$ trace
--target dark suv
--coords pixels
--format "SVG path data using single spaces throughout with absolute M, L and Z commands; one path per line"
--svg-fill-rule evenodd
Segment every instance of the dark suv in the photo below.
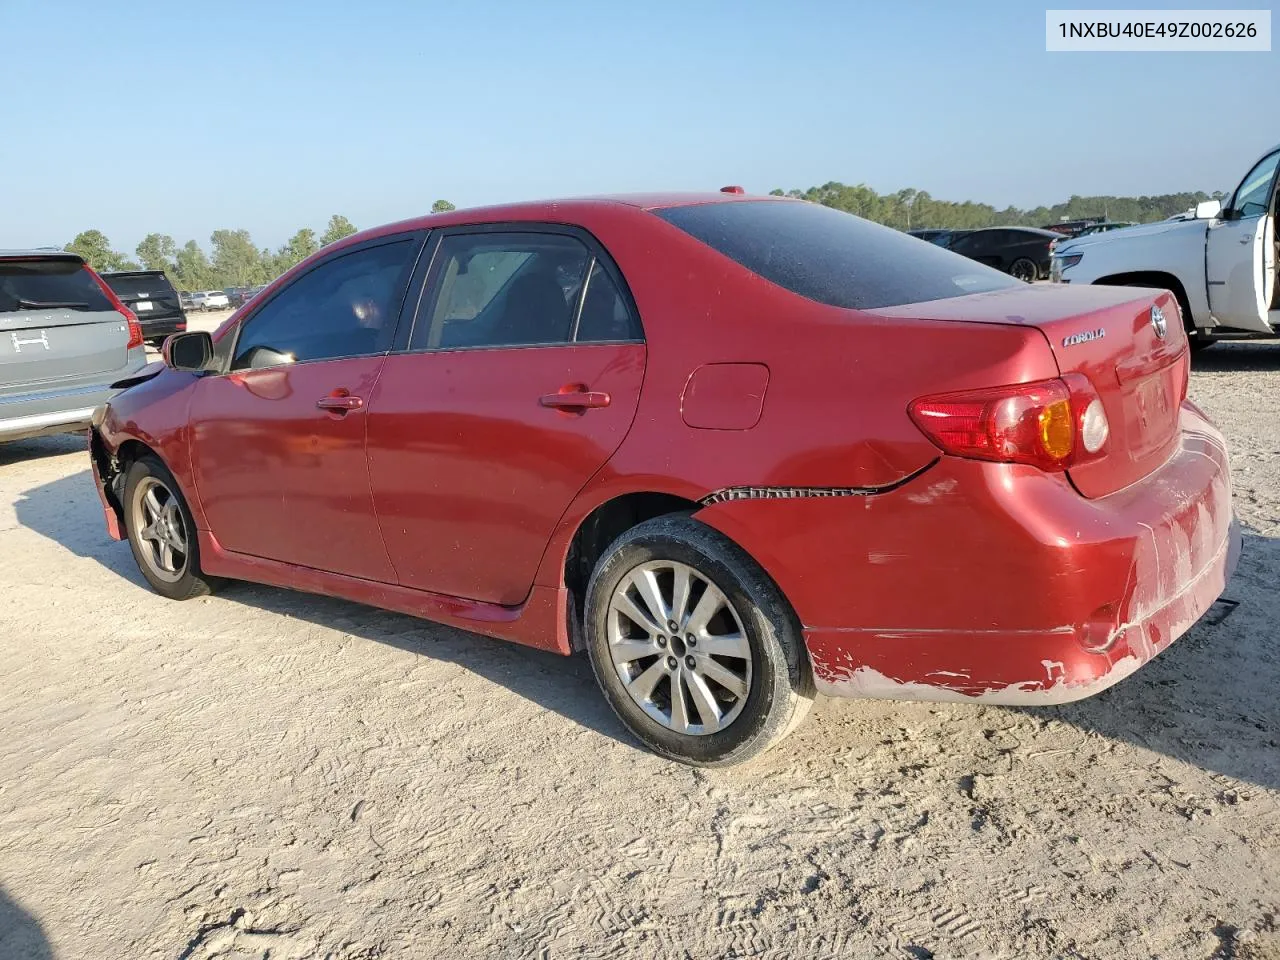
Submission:
M 142 328 L 147 344 L 157 345 L 171 334 L 186 331 L 187 319 L 176 290 L 162 271 L 128 271 L 105 273 L 101 276 L 120 299 L 136 316 Z

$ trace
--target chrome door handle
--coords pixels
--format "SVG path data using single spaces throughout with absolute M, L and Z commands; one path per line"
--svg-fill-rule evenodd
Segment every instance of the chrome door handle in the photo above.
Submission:
M 583 411 L 590 409 L 607 407 L 612 402 L 609 393 L 596 391 L 572 391 L 545 395 L 541 397 L 539 402 L 542 406 L 557 409 L 573 411 Z
M 315 403 L 318 409 L 336 412 L 347 412 L 361 408 L 364 404 L 361 397 L 348 395 L 335 395 L 322 398 Z

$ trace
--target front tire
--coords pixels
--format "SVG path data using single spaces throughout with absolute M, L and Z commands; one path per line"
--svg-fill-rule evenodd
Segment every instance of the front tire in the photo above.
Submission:
M 132 463 L 126 475 L 124 498 L 125 525 L 131 550 L 143 576 L 158 594 L 174 600 L 185 600 L 211 593 L 217 582 L 202 575 L 199 563 L 199 547 L 194 520 L 172 474 L 155 456 L 147 455 Z
M 670 759 L 697 766 L 716 767 L 746 762 L 782 740 L 805 716 L 815 696 L 798 622 L 776 585 L 748 555 L 720 533 L 687 516 L 660 517 L 634 527 L 615 540 L 597 564 L 587 590 L 586 619 L 587 646 L 594 673 L 609 704 L 634 736 L 655 752 Z

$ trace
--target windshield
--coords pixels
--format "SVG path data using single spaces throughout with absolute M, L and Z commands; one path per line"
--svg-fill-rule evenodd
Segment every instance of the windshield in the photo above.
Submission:
M 870 309 L 943 299 L 1009 288 L 1020 282 L 935 244 L 923 243 L 898 231 L 818 204 L 801 201 L 768 201 L 760 200 L 701 204 L 656 210 L 657 215 L 764 278 L 806 298 L 837 307 Z
M 66 309 L 90 312 L 107 312 L 114 308 L 93 277 L 78 260 L 70 259 L 0 261 L 0 314 L 45 309 Z

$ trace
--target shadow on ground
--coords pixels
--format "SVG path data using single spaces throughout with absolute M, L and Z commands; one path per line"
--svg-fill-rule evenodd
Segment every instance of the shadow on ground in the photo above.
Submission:
M 1141 672 L 1099 696 L 1073 704 L 1029 711 L 1046 719 L 1055 718 L 1115 740 L 1130 742 L 1207 770 L 1277 790 L 1280 786 L 1280 651 L 1273 633 L 1280 609 L 1271 586 L 1280 574 L 1280 541 L 1247 532 L 1240 566 L 1226 593 L 1242 602 L 1232 615 L 1217 625 L 1204 621 Z M 221 599 L 315 623 L 432 658 L 455 663 L 585 727 L 626 743 L 632 742 L 601 697 L 585 657 L 569 658 L 484 638 L 401 615 L 335 599 L 249 584 L 229 584 L 220 594 Z M 143 584 L 127 545 L 108 540 L 88 468 L 25 492 L 15 504 L 18 521 L 78 555 L 95 559 L 117 575 L 135 584 Z
M 454 663 L 578 724 L 625 743 L 634 745 L 598 691 L 586 656 L 565 656 L 495 640 L 397 613 L 329 597 L 234 581 L 219 589 L 218 599 L 313 623 L 438 660 Z M 18 521 L 80 556 L 96 560 L 119 577 L 143 589 L 150 589 L 138 570 L 128 545 L 113 541 L 106 535 L 100 503 L 94 490 L 91 471 L 86 469 L 29 490 L 15 504 Z
M 1280 340 L 1222 342 L 1194 354 L 1192 365 L 1195 372 L 1251 372 L 1280 371 Z
M 39 922 L 16 903 L 0 887 L 0 956 L 6 960 L 52 960 L 54 954 Z

